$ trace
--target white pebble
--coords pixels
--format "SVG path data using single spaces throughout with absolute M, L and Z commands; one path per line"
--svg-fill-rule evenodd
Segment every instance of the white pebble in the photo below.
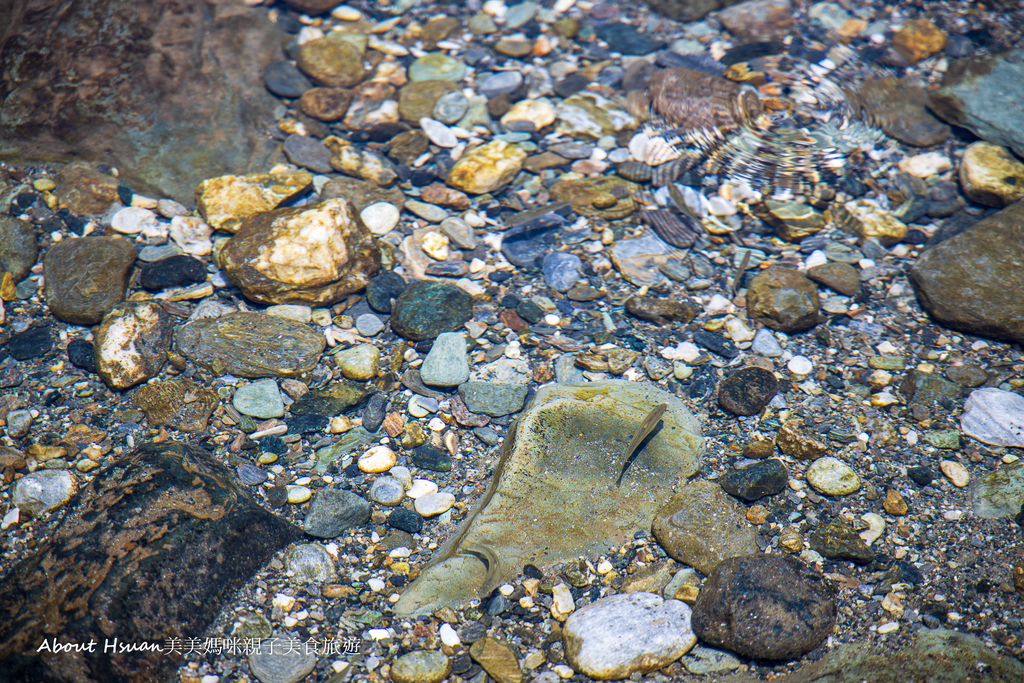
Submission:
M 560 320 L 559 316 L 555 314 L 546 314 L 543 319 L 546 324 L 554 326 L 559 324 Z
M 345 5 L 341 5 L 331 10 L 331 16 L 335 19 L 342 21 L 357 21 L 362 17 L 362 13 L 358 9 Z
M 416 499 L 415 504 L 415 508 L 417 512 L 425 517 L 432 517 L 443 513 L 450 509 L 455 503 L 455 498 L 453 494 L 445 492 L 436 492 L 438 493 L 429 494 Z
M 728 216 L 735 215 L 738 209 L 735 203 L 718 195 L 714 195 L 708 199 L 708 210 L 712 215 L 721 216 Z
M 950 510 L 943 513 L 943 518 L 947 521 L 958 521 L 963 517 L 964 511 L 956 509 L 958 510 Z
M 437 492 L 438 488 L 437 484 L 429 480 L 423 479 L 416 479 L 412 481 L 410 488 L 406 491 L 408 496 L 413 499 L 417 499 L 427 495 L 433 494 Z
M 878 627 L 877 632 L 880 634 L 885 634 L 893 632 L 899 629 L 899 623 L 894 621 L 890 621 Z
M 827 263 L 828 260 L 824 252 L 820 250 L 813 250 L 805 261 L 805 267 L 808 269 Z
M 420 119 L 420 126 L 431 142 L 441 147 L 448 148 L 454 148 L 458 143 L 458 139 L 452 130 L 444 124 L 431 118 L 424 117 Z
M 453 648 L 461 644 L 461 640 L 456 631 L 449 623 L 444 623 L 440 626 L 438 634 L 443 644 Z
M 786 367 L 793 373 L 797 375 L 808 375 L 812 372 L 814 367 L 812 362 L 806 356 L 798 355 L 790 359 Z
M 368 473 L 377 473 L 386 472 L 397 463 L 397 456 L 391 449 L 385 446 L 377 446 L 370 449 L 357 460 L 358 468 L 363 472 Z
M 949 157 L 937 152 L 929 152 L 902 159 L 898 164 L 899 169 L 909 174 L 919 178 L 925 178 L 952 169 L 951 161 Z
M 428 428 L 435 432 L 439 432 L 444 430 L 446 426 L 447 426 L 445 422 L 438 417 L 433 417 L 428 423 Z
M 827 495 L 847 495 L 855 492 L 861 487 L 861 481 L 854 471 L 844 462 L 834 457 L 827 456 L 815 460 L 808 469 L 806 475 L 807 482 L 818 492 Z
M 126 207 L 114 214 L 111 220 L 111 228 L 115 231 L 122 234 L 136 234 L 142 231 L 147 227 L 151 229 L 159 224 L 159 220 L 154 212 L 148 209 L 133 207 Z
M 305 486 L 297 485 L 286 485 L 287 497 L 287 502 L 294 504 L 298 504 L 303 503 L 309 500 L 311 496 L 311 489 Z
M 710 315 L 714 315 L 719 313 L 728 312 L 732 307 L 731 301 L 725 297 L 719 294 L 714 294 L 706 305 L 705 308 L 705 314 Z
M 360 218 L 372 234 L 380 236 L 386 234 L 395 228 L 399 222 L 400 214 L 400 210 L 395 206 L 388 202 L 377 202 L 364 208 L 360 214 Z
M 886 527 L 885 519 L 876 513 L 867 513 L 862 515 L 862 519 L 869 524 L 869 528 L 859 533 L 861 539 L 869 546 L 882 535 Z
M 378 578 L 372 578 L 367 581 L 367 586 L 374 592 L 379 592 L 384 589 L 386 584 L 382 579 Z

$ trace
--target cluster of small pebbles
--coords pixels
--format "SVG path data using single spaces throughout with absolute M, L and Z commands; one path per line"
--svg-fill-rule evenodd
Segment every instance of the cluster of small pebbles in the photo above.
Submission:
M 290 0 L 261 8 L 288 35 L 282 58 L 263 70 L 263 83 L 282 103 L 272 136 L 280 148 L 265 171 L 207 178 L 195 188 L 195 207 L 138 192 L 107 164 L 0 165 L 0 368 L 2 567 L 13 566 L 43 542 L 86 484 L 144 443 L 189 442 L 213 455 L 259 505 L 301 530 L 304 539 L 281 550 L 190 638 L 277 638 L 332 644 L 318 651 L 191 653 L 175 664 L 181 683 L 391 680 L 399 682 L 647 679 L 701 681 L 733 671 L 754 680 L 800 680 L 799 668 L 819 659 L 882 681 L 929 668 L 929 646 L 949 653 L 955 673 L 983 661 L 995 680 L 1021 680 L 1024 494 L 1024 266 L 1018 246 L 1024 218 L 1024 117 L 1000 103 L 1021 90 L 1019 10 L 975 8 L 967 2 L 847 3 L 649 1 L 650 7 L 589 0 L 349 3 Z M 464 604 L 434 604 L 427 614 L 398 613 L 399 602 L 499 477 L 530 477 L 505 465 L 511 446 L 529 438 L 515 427 L 542 386 L 610 381 L 652 385 L 683 401 L 700 422 L 706 444 L 693 478 L 658 482 L 668 493 L 633 538 L 560 562 L 518 563 L 514 577 Z M 735 161 L 751 119 L 734 108 L 785 107 L 791 58 L 846 93 L 849 117 L 869 133 L 851 141 L 813 120 L 844 162 L 813 184 L 805 168 L 791 187 Z M 724 133 L 685 165 L 654 156 L 655 118 L 703 107 Z M 637 107 L 638 96 L 660 69 L 693 70 L 686 84 L 654 82 L 675 95 L 700 80 L 700 98 Z M 570 494 L 555 487 L 550 494 L 516 501 L 509 526 L 559 514 Z M 835 44 L 856 52 L 855 60 L 813 70 Z M 882 653 L 866 665 L 854 651 Z M 754 190 L 759 178 L 782 193 Z

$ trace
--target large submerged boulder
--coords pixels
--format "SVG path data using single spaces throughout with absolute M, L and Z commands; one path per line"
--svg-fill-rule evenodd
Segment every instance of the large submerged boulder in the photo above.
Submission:
M 183 203 L 192 203 L 195 184 L 206 178 L 264 168 L 275 146 L 266 133 L 279 101 L 263 87 L 263 69 L 282 56 L 283 33 L 269 20 L 267 8 L 248 8 L 242 0 L 211 2 L 204 0 L 81 0 L 72 4 L 55 0 L 13 0 L 0 5 L 0 157 L 9 161 L 48 161 L 94 160 L 117 165 L 124 180 L 141 192 L 171 197 Z
M 705 445 L 697 420 L 676 396 L 652 386 L 620 379 L 579 385 L 549 385 L 541 388 L 506 438 L 491 486 L 474 509 L 395 605 L 397 615 L 427 614 L 444 605 L 458 606 L 487 593 L 519 572 L 527 562 L 542 568 L 588 553 L 602 551 L 628 540 L 636 531 L 648 531 L 659 508 L 699 468 Z M 663 403 L 667 407 L 649 435 L 630 449 L 631 441 L 652 411 Z

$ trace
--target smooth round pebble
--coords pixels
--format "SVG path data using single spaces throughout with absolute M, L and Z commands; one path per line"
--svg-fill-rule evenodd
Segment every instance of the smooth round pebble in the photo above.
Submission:
M 363 223 L 372 234 L 380 236 L 387 234 L 397 226 L 400 218 L 400 209 L 390 202 L 376 202 L 365 207 L 360 213 L 360 217 Z
M 416 511 L 425 517 L 432 517 L 443 513 L 450 509 L 455 503 L 455 497 L 451 493 L 443 492 L 437 492 L 420 497 L 416 499 L 415 506 Z
M 259 648 L 255 648 L 248 658 L 250 672 L 262 683 L 299 683 L 316 667 L 318 657 L 311 649 L 288 647 L 295 638 L 286 633 L 275 633 L 271 639 L 264 639 Z
M 371 337 L 376 335 L 382 331 L 385 326 L 383 321 L 377 316 L 371 313 L 364 313 L 357 317 L 355 323 L 357 332 L 364 337 Z
M 276 381 L 272 378 L 253 382 L 242 386 L 237 389 L 232 399 L 232 405 L 239 413 L 259 419 L 265 419 L 281 417 L 285 414 L 285 410 L 282 397 Z
M 798 355 L 790 359 L 786 367 L 793 373 L 797 375 L 807 375 L 811 373 L 814 367 L 812 362 L 806 356 Z
M 391 476 L 386 476 L 377 479 L 370 487 L 369 496 L 371 500 L 382 505 L 391 506 L 399 504 L 405 495 L 405 487 L 399 479 Z
M 294 504 L 300 504 L 309 500 L 312 494 L 311 488 L 301 485 L 286 485 L 287 495 L 287 502 Z
M 390 675 L 392 680 L 396 683 L 439 683 L 450 675 L 452 666 L 451 660 L 440 651 L 424 650 L 417 650 L 401 656 L 392 665 Z
M 834 457 L 827 456 L 815 460 L 808 469 L 806 475 L 807 482 L 818 492 L 827 495 L 847 495 L 853 493 L 861 487 L 861 481 L 854 471 L 844 462 Z
M 77 479 L 67 470 L 41 469 L 30 473 L 15 482 L 11 502 L 30 518 L 65 505 L 77 490 Z
M 298 545 L 288 551 L 285 555 L 284 561 L 286 570 L 293 573 L 296 581 L 300 583 L 323 582 L 332 580 L 335 576 L 334 562 L 324 547 L 315 543 L 308 543 Z
M 966 468 L 958 462 L 947 460 L 940 461 L 940 468 L 944 475 L 958 488 L 965 488 L 970 482 L 970 475 Z
M 408 491 L 408 495 L 410 498 L 417 499 L 427 495 L 433 494 L 437 492 L 438 488 L 437 484 L 429 480 L 423 479 L 414 479 Z
M 360 470 L 365 473 L 379 473 L 386 472 L 397 463 L 397 456 L 391 449 L 385 446 L 374 446 L 358 458 L 357 465 Z
M 458 139 L 450 128 L 441 122 L 431 118 L 424 117 L 419 120 L 421 127 L 431 141 L 440 147 L 447 148 L 455 147 L 458 143 Z

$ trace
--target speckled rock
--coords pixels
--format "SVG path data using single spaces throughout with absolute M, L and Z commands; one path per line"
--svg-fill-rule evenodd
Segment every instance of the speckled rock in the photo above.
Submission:
M 380 253 L 371 235 L 362 222 L 351 203 L 341 199 L 332 199 L 321 203 L 265 212 L 248 218 L 221 252 L 221 260 L 227 276 L 252 300 L 269 304 L 304 304 L 313 306 L 331 304 L 364 287 L 380 267 Z
M 499 417 L 517 412 L 523 408 L 528 388 L 526 384 L 470 381 L 459 386 L 459 393 L 470 412 Z
M 1018 248 L 1024 238 L 1024 202 L 1018 202 L 974 224 L 963 232 L 925 251 L 909 271 L 909 277 L 922 307 L 942 325 L 973 334 L 1024 343 L 1024 299 L 1016 294 L 1024 289 L 1024 253 Z
M 36 263 L 38 251 L 36 231 L 32 224 L 12 216 L 0 216 L 0 276 L 5 272 L 10 272 L 15 283 L 20 282 L 28 275 L 32 266 Z
M 812 533 L 809 540 L 809 545 L 811 549 L 829 559 L 854 561 L 859 564 L 868 564 L 874 557 L 874 552 L 848 522 L 840 519 L 824 525 Z
M 816 648 L 831 632 L 836 620 L 837 610 L 834 590 L 823 577 L 793 557 L 758 554 L 726 559 L 715 568 L 701 589 L 693 609 L 692 622 L 694 631 L 701 640 L 710 645 L 724 648 L 750 658 L 780 660 L 798 657 Z
M 305 170 L 294 173 L 282 173 L 276 174 L 262 173 L 237 176 L 224 176 L 204 180 L 195 189 L 197 209 L 209 225 L 216 229 L 234 233 L 245 219 L 258 213 L 273 210 L 283 203 L 305 192 L 312 185 L 312 175 Z
M 430 117 L 438 100 L 443 96 L 456 91 L 458 87 L 449 80 L 439 79 L 412 81 L 399 90 L 398 111 L 402 120 L 413 125 L 418 125 L 421 118 Z
M 190 379 L 179 378 L 166 381 L 145 384 L 136 391 L 134 397 L 135 404 L 145 413 L 149 426 L 155 428 L 164 425 L 187 432 L 198 432 L 206 429 L 209 418 L 220 404 L 220 400 L 217 394 L 208 388 L 198 385 Z
M 128 240 L 118 237 L 88 237 L 79 239 L 66 239 L 50 247 L 44 260 L 45 294 L 48 305 L 54 316 L 66 322 L 78 325 L 92 325 L 97 323 L 113 308 L 124 299 L 128 277 L 137 255 L 135 248 Z
M 78 484 L 73 474 L 66 470 L 41 469 L 29 473 L 14 483 L 11 499 L 11 503 L 19 509 L 28 520 L 65 505 L 78 489 Z
M 397 180 L 398 176 L 393 163 L 383 155 L 370 149 L 358 147 L 347 140 L 342 139 L 335 136 L 330 136 L 323 141 L 331 152 L 330 161 L 331 166 L 339 172 L 355 178 L 369 181 L 380 187 L 389 187 Z
M 467 69 L 466 65 L 462 62 L 441 52 L 431 52 L 415 60 L 408 68 L 408 77 L 410 81 L 437 80 L 448 80 L 456 83 L 462 80 L 466 73 Z
M 691 610 L 687 604 L 678 600 L 665 600 L 659 595 L 648 592 L 633 592 L 602 598 L 574 612 L 565 623 L 563 637 L 566 658 L 576 672 L 601 680 L 617 680 L 663 668 L 690 650 L 698 642 L 690 626 Z
M 960 182 L 966 196 L 973 201 L 988 206 L 1001 208 L 1024 198 L 1024 165 L 1005 148 L 986 142 L 975 142 L 967 147 L 960 162 L 959 173 Z
M 452 168 L 445 181 L 448 185 L 462 191 L 473 194 L 480 194 L 493 192 L 503 187 L 512 181 L 520 170 L 527 155 L 520 147 L 501 140 L 495 140 L 476 147 L 466 152 Z
M 391 307 L 391 326 L 395 333 L 412 340 L 433 339 L 441 333 L 456 330 L 472 318 L 472 296 L 454 284 L 432 281 L 418 281 L 409 286 L 394 301 Z
M 324 336 L 305 325 L 284 318 L 253 312 L 238 312 L 215 318 L 196 319 L 188 323 L 177 332 L 175 343 L 176 348 L 194 362 L 217 374 L 229 373 L 242 377 L 253 378 L 282 376 L 287 377 L 298 375 L 313 369 L 326 345 Z
M 658 511 L 652 526 L 654 536 L 670 556 L 697 569 L 705 574 L 710 574 L 718 564 L 727 558 L 750 554 L 758 551 L 755 531 L 747 522 L 738 504 L 715 482 L 696 480 L 682 487 L 676 495 Z
M 363 67 L 363 52 L 353 40 L 343 32 L 329 32 L 322 38 L 309 41 L 300 46 L 297 57 L 297 66 L 314 81 L 317 85 L 336 88 L 348 88 L 356 85 L 362 81 L 365 75 Z
M 57 174 L 56 179 L 58 186 L 54 192 L 59 207 L 68 209 L 76 214 L 99 214 L 105 212 L 118 197 L 117 189 L 119 181 L 112 175 L 102 172 L 89 163 L 80 161 L 73 161 L 62 168 Z
M 828 262 L 808 269 L 807 277 L 813 281 L 826 286 L 841 294 L 848 296 L 856 296 L 860 290 L 860 281 L 858 271 L 847 263 Z
M 430 650 L 417 650 L 402 655 L 393 662 L 391 669 L 391 679 L 396 683 L 439 683 L 450 675 L 452 667 L 451 660 L 440 651 Z
M 342 88 L 321 88 L 317 87 L 303 92 L 299 101 L 299 108 L 304 114 L 318 120 L 328 122 L 334 122 L 344 119 L 352 99 L 352 91 Z
M 370 503 L 353 492 L 334 488 L 322 488 L 317 491 L 303 525 L 303 530 L 310 535 L 320 538 L 335 538 L 349 528 L 365 524 L 370 518 L 371 508 Z
M 808 483 L 818 492 L 827 495 L 848 495 L 857 491 L 861 485 L 860 479 L 849 465 L 838 459 L 827 455 L 812 462 L 806 473 Z
M 718 388 L 718 402 L 724 409 L 733 414 L 746 416 L 758 414 L 778 392 L 778 381 L 773 372 L 760 367 L 750 366 L 733 372 L 723 379 Z
M 470 369 L 467 354 L 465 336 L 461 333 L 450 332 L 439 334 L 420 369 L 422 382 L 431 386 L 456 386 L 468 381 L 470 374 Z
M 293 575 L 293 580 L 300 584 L 313 583 L 324 583 L 332 581 L 335 577 L 334 562 L 324 546 L 313 543 L 303 543 L 292 547 L 285 554 L 284 558 L 285 570 Z
M 831 208 L 836 225 L 845 231 L 858 237 L 861 244 L 866 240 L 875 239 L 884 246 L 892 246 L 902 241 L 910 228 L 892 214 L 874 203 L 863 199 L 849 201 L 843 204 L 836 204 Z
M 110 388 L 121 390 L 138 384 L 157 375 L 165 364 L 172 340 L 170 317 L 157 302 L 126 302 L 106 315 L 95 334 L 94 349 L 97 372 Z
M 819 320 L 819 299 L 817 289 L 811 281 L 798 271 L 781 267 L 771 267 L 757 275 L 748 287 L 747 297 L 747 309 L 750 316 L 772 329 L 784 332 L 793 332 L 802 331 L 816 325 Z

